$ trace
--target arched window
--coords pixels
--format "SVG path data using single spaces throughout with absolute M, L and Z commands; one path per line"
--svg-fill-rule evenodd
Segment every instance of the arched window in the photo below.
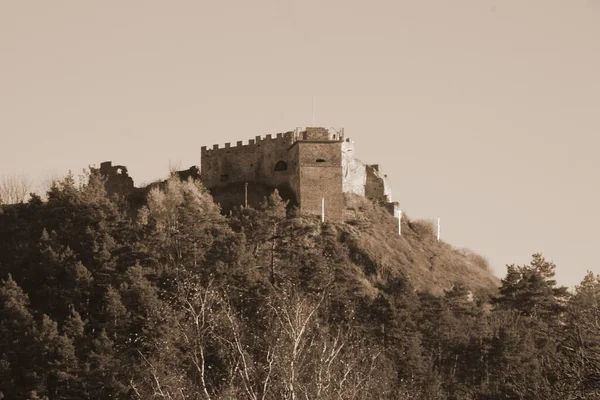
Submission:
M 279 161 L 275 164 L 274 171 L 286 171 L 288 168 L 288 166 L 286 162 L 282 161 Z
M 316 162 L 319 163 L 324 163 L 327 161 L 323 159 L 317 159 Z

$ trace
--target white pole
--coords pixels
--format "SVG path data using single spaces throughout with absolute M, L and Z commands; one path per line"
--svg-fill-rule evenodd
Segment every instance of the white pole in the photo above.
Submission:
M 438 215 L 437 220 L 437 240 L 440 241 L 440 233 L 441 229 L 440 224 L 440 218 Z
M 325 200 L 326 199 L 322 198 L 322 202 L 321 202 L 322 207 L 321 212 L 321 220 L 323 224 L 325 221 Z
M 399 210 L 398 223 L 398 233 L 401 237 L 401 228 L 402 214 L 402 210 Z

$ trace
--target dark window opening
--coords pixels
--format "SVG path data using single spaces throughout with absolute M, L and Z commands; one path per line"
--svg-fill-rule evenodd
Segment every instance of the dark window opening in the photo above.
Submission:
M 229 176 L 225 174 L 226 175 L 221 175 L 220 178 L 222 182 L 228 181 L 229 180 Z
M 288 168 L 288 166 L 286 162 L 282 161 L 278 161 L 275 166 L 274 170 L 277 171 L 286 171 Z
M 327 161 L 323 159 L 322 159 L 317 159 L 316 162 L 319 163 L 323 163 Z

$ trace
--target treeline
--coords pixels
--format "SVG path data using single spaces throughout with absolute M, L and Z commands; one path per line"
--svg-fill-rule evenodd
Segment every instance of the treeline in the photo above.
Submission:
M 135 209 L 123 198 L 107 197 L 101 177 L 92 172 L 86 185 L 77 185 L 71 175 L 53 184 L 45 202 L 33 195 L 28 203 L 0 207 L 0 398 L 14 399 L 448 399 L 600 399 L 600 278 L 589 274 L 572 294 L 553 280 L 555 266 L 536 253 L 528 266 L 510 266 L 498 292 L 490 298 L 476 298 L 466 286 L 457 283 L 440 297 L 415 290 L 408 277 L 377 277 L 372 265 L 362 267 L 351 255 L 353 241 L 345 224 L 321 224 L 318 219 L 291 211 L 275 192 L 259 209 L 239 209 L 224 217 L 200 183 L 172 178 L 149 192 L 145 206 Z M 365 293 L 358 282 L 366 277 L 372 280 L 377 292 Z

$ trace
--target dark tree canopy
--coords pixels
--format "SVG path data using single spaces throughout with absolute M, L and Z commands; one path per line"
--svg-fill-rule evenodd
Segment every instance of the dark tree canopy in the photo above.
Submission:
M 382 227 L 396 227 L 376 205 L 354 207 L 356 218 L 347 224 L 325 223 L 296 211 L 275 192 L 256 209 L 239 207 L 226 217 L 201 183 L 176 176 L 149 190 L 143 202 L 107 194 L 101 177 L 92 170 L 86 184 L 77 184 L 71 175 L 52 184 L 45 201 L 33 196 L 29 202 L 0 207 L 0 399 L 88 399 L 111 398 L 134 399 L 349 399 L 596 399 L 600 397 L 600 278 L 589 273 L 571 295 L 554 281 L 555 265 L 538 253 L 524 266 L 510 265 L 496 292 L 484 296 L 461 279 L 434 293 L 418 288 L 410 272 L 421 250 L 410 248 L 406 237 L 425 243 L 427 252 L 441 251 L 416 223 L 408 224 L 402 240 L 397 242 L 406 251 L 400 259 L 386 256 L 395 249 L 382 243 Z M 447 268 L 455 259 L 436 257 L 429 268 Z M 360 219 L 367 206 L 376 211 Z

